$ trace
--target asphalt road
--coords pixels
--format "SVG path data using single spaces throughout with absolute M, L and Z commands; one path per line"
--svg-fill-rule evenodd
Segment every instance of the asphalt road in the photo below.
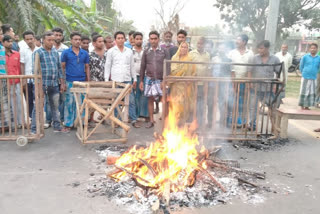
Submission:
M 127 213 L 124 208 L 110 202 L 104 197 L 91 197 L 85 190 L 86 183 L 90 177 L 90 173 L 98 174 L 104 172 L 97 168 L 98 157 L 95 151 L 96 146 L 80 145 L 73 132 L 68 134 L 58 134 L 49 129 L 46 133 L 46 137 L 38 142 L 32 143 L 23 148 L 19 148 L 14 142 L 0 142 L 0 155 L 1 159 L 0 170 L 0 214 L 67 214 L 71 213 L 80 214 L 88 214 Z M 252 205 L 244 203 L 241 199 L 236 198 L 225 205 L 221 205 L 209 208 L 197 209 L 186 209 L 176 213 L 191 214 L 223 213 L 242 214 L 268 214 L 272 213 L 287 214 L 313 214 L 320 213 L 320 157 L 320 144 L 319 139 L 297 126 L 290 124 L 289 128 L 290 142 L 283 146 L 278 147 L 269 151 L 256 151 L 252 149 L 242 148 L 238 150 L 226 143 L 221 155 L 240 161 L 242 167 L 257 168 L 267 173 L 266 185 L 277 191 L 277 193 L 267 193 L 265 202 Z M 152 131 L 143 128 L 138 131 L 134 130 L 130 134 L 129 144 L 146 144 L 152 140 Z M 80 186 L 76 188 L 72 187 L 73 182 L 80 182 Z M 293 175 L 288 178 L 287 173 Z

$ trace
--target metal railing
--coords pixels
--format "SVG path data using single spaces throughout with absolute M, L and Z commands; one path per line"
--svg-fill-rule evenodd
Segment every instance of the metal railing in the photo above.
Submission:
M 171 97 L 171 89 L 176 84 L 180 84 L 180 88 L 184 88 L 185 92 L 180 94 L 185 97 L 192 87 L 192 97 L 188 104 L 191 111 L 190 115 L 186 121 L 186 123 L 197 121 L 199 134 L 206 138 L 213 138 L 233 140 L 258 140 L 261 135 L 269 136 L 273 133 L 275 125 L 275 113 L 278 103 L 278 98 L 280 94 L 284 89 L 286 80 L 280 81 L 280 76 L 283 70 L 283 63 L 277 64 L 250 64 L 228 63 L 206 63 L 192 62 L 170 61 L 164 61 L 164 68 L 163 85 L 166 90 L 163 90 L 163 118 L 167 118 L 170 104 L 175 104 L 175 97 Z M 275 68 L 277 67 L 279 72 L 274 78 L 246 78 L 222 77 L 208 76 L 204 77 L 200 76 L 172 76 L 167 71 L 172 63 L 182 63 L 194 65 L 207 65 L 210 70 L 214 72 L 214 65 L 246 66 L 250 70 L 257 66 L 267 66 Z

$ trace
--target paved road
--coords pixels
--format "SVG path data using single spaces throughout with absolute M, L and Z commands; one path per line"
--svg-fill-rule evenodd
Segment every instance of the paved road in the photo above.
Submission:
M 18 148 L 14 142 L 0 142 L 0 155 L 1 159 L 0 170 L 0 214 L 67 214 L 72 213 L 79 214 L 126 213 L 123 209 L 110 202 L 104 197 L 98 197 L 90 198 L 84 189 L 85 183 L 81 183 L 77 189 L 69 185 L 77 181 L 86 182 L 89 178 L 91 173 L 97 174 L 103 172 L 97 166 L 98 157 L 94 150 L 95 146 L 84 146 L 79 143 L 73 133 L 67 134 L 57 134 L 47 129 L 45 138 L 38 142 L 28 144 L 26 148 Z M 246 204 L 236 199 L 230 204 L 201 209 L 187 209 L 177 213 L 191 214 L 222 213 L 242 214 L 246 213 L 259 214 L 275 213 L 288 214 L 310 214 L 320 213 L 319 203 L 320 199 L 320 143 L 318 139 L 293 125 L 289 125 L 289 134 L 292 140 L 286 145 L 272 151 L 265 152 L 242 148 L 238 150 L 225 143 L 226 148 L 222 154 L 240 161 L 243 167 L 249 167 L 254 168 L 258 166 L 263 170 L 267 172 L 269 185 L 281 189 L 289 187 L 293 192 L 291 193 L 283 191 L 276 194 L 272 193 L 268 194 L 265 203 L 255 205 Z M 152 139 L 152 131 L 143 128 L 136 132 L 130 134 L 129 144 L 139 143 L 144 145 Z M 290 178 L 283 175 L 288 172 L 293 174 L 294 178 Z M 247 160 L 239 159 L 244 156 Z

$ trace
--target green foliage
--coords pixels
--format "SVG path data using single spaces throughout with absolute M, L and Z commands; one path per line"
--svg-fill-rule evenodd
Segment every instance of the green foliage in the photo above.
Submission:
M 56 26 L 59 26 L 64 29 L 67 36 L 73 31 L 78 31 L 85 34 L 90 34 L 93 32 L 97 32 L 103 34 L 111 34 L 119 26 L 126 29 L 133 29 L 132 25 L 133 21 L 119 21 L 118 14 L 112 7 L 112 0 L 92 0 L 90 7 L 87 7 L 82 0 L 77 0 L 73 2 L 69 0 L 0 0 L 0 23 L 10 23 L 13 27 L 16 33 L 21 35 L 25 30 L 33 30 L 36 34 L 40 34 L 47 30 L 51 29 Z
M 267 20 L 269 0 L 216 0 L 214 7 L 218 7 L 221 13 L 221 17 L 224 21 L 228 22 L 231 28 L 238 32 L 242 32 L 244 28 L 249 27 L 252 31 L 257 39 L 259 40 L 264 38 L 265 31 Z M 278 37 L 287 30 L 286 29 L 290 28 L 295 25 L 303 25 L 310 28 L 314 27 L 319 25 L 320 11 L 318 7 L 320 4 L 320 0 L 281 0 L 280 8 L 280 12 L 278 26 Z

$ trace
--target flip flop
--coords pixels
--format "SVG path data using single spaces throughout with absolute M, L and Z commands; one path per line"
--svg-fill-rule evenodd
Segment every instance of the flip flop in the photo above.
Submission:
M 147 126 L 145 127 L 148 129 L 152 128 L 153 126 L 154 128 L 154 122 L 148 122 Z

